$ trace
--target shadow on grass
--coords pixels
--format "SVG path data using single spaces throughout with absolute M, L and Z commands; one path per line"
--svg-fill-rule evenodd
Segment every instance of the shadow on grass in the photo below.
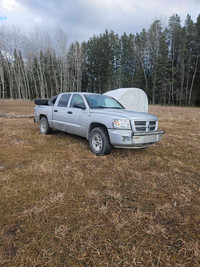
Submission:
M 64 139 L 65 137 L 67 141 L 68 138 L 68 142 L 70 139 L 70 142 L 77 143 L 77 147 L 80 142 L 85 148 L 89 150 L 89 146 L 88 141 L 85 137 L 83 137 L 69 133 L 60 131 L 58 130 L 53 130 L 53 132 L 52 134 L 59 138 Z M 119 156 L 124 157 L 130 156 L 135 154 L 138 155 L 148 154 L 148 150 L 149 148 L 145 147 L 147 148 L 115 148 L 113 147 L 111 154 L 115 153 L 114 154 L 115 156 Z M 107 156 L 109 156 L 108 154 Z

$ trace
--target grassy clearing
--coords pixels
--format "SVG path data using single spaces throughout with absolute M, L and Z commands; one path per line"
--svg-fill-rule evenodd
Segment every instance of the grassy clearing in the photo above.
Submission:
M 58 132 L 48 136 L 39 135 L 38 125 L 33 123 L 33 119 L 0 118 L 0 259 L 0 265 L 5 266 L 144 266 L 199 266 L 200 262 L 200 136 L 200 109 L 171 107 L 151 106 L 150 112 L 159 116 L 160 128 L 167 131 L 161 143 L 143 150 L 114 150 L 110 156 L 97 157 L 89 151 L 88 144 L 85 139 Z M 21 114 L 33 114 L 33 103 L 22 101 L 0 101 L 0 113 Z

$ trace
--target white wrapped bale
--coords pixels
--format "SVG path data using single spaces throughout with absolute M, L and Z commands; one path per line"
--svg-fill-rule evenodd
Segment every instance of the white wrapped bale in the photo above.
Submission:
M 125 108 L 125 109 L 139 112 L 143 112 L 148 113 L 148 99 L 146 94 L 142 89 L 136 88 L 120 88 L 118 89 L 109 91 L 103 94 L 109 96 L 115 99 L 122 104 Z

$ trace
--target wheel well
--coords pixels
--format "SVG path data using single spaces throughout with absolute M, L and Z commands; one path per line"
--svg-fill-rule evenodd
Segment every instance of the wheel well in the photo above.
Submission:
M 46 117 L 47 119 L 46 115 L 42 114 L 39 116 L 39 120 L 41 120 L 42 117 Z
M 106 131 L 108 135 L 109 136 L 107 128 L 104 124 L 98 123 L 91 123 L 90 128 L 89 126 L 88 136 L 88 138 L 90 133 L 94 128 L 99 127 L 104 128 Z

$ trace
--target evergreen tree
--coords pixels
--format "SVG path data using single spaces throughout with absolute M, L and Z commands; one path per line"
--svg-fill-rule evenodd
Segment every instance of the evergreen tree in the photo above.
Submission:
M 147 33 L 145 29 L 143 29 L 141 33 L 133 37 L 134 65 L 134 74 L 133 85 L 136 87 L 143 88 L 148 95 L 149 96 L 150 96 L 149 85 L 149 80 L 148 76 L 149 72 L 149 67 L 148 46 L 147 39 L 148 41 Z
M 194 99 L 193 101 L 195 105 L 200 106 L 200 64 L 198 64 L 197 68 L 197 72 L 196 79 L 194 83 Z M 200 61 L 200 13 L 198 17 L 197 16 L 197 21 L 195 25 L 196 27 L 197 37 L 196 41 L 197 39 L 197 48 L 198 58 Z
M 133 35 L 129 35 L 129 37 L 125 32 L 121 37 L 121 51 L 122 49 L 121 58 L 121 87 L 129 87 L 133 86 L 134 65 L 134 58 L 133 39 Z

